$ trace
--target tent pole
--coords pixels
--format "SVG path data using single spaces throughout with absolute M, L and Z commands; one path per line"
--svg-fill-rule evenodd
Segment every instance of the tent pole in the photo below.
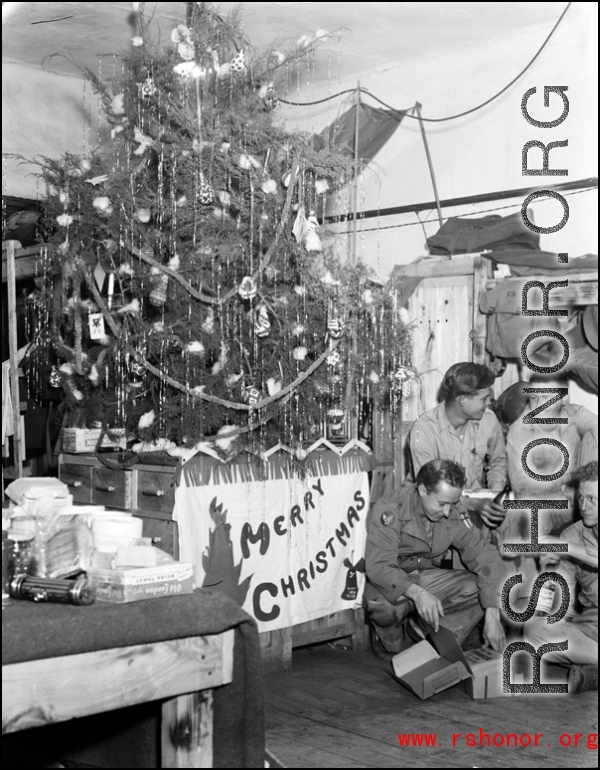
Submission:
M 421 104 L 416 101 L 415 108 L 417 113 L 425 150 L 431 177 L 434 194 L 440 227 L 442 226 L 443 222 L 442 217 L 442 213 L 435 175 L 424 126 L 421 115 Z
M 360 81 L 357 81 L 356 98 L 356 108 L 355 131 L 354 173 L 353 196 L 353 229 L 351 257 L 351 262 L 354 266 L 357 262 L 357 224 L 358 202 L 358 186 L 359 164 L 360 159 L 359 154 L 359 115 L 361 99 L 360 98 Z

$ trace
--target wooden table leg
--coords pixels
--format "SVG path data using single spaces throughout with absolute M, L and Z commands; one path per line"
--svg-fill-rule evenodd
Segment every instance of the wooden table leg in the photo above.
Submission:
M 212 689 L 173 698 L 163 703 L 162 710 L 161 745 L 162 768 L 213 768 L 213 691 Z

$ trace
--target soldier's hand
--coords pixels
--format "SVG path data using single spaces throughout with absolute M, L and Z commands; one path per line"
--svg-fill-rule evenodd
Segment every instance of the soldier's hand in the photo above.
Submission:
M 495 503 L 491 500 L 483 500 L 478 512 L 483 522 L 491 529 L 497 528 L 503 521 L 506 515 L 506 511 L 502 504 Z
M 506 638 L 500 617 L 500 610 L 495 608 L 486 608 L 483 632 L 484 640 L 495 652 L 502 652 L 506 646 Z
M 425 589 L 420 588 L 419 592 L 417 592 L 413 599 L 418 615 L 430 625 L 433 627 L 436 633 L 439 628 L 439 618 L 444 615 L 442 604 L 439 600 Z

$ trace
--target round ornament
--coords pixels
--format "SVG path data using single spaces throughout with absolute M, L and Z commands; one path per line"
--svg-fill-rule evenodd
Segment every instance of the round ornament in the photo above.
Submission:
M 331 354 L 328 355 L 326 361 L 328 366 L 334 367 L 340 364 L 341 360 L 341 356 L 337 350 L 333 350 Z
M 243 71 L 246 65 L 245 60 L 245 56 L 244 49 L 241 49 L 239 52 L 230 63 L 231 71 L 239 73 Z

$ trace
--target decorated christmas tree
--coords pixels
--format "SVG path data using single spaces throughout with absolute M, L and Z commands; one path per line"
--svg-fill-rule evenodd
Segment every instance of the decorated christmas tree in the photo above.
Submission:
M 366 266 L 347 262 L 325 229 L 326 198 L 350 184 L 355 163 L 334 146 L 323 148 L 310 135 L 286 130 L 277 112 L 278 96 L 293 68 L 322 43 L 323 33 L 299 41 L 285 51 L 272 48 L 258 55 L 245 38 L 236 14 L 224 19 L 210 3 L 192 3 L 189 19 L 174 28 L 169 46 L 150 39 L 143 3 L 136 3 L 137 30 L 120 79 L 104 82 L 89 69 L 81 68 L 99 95 L 112 140 L 90 156 L 40 160 L 48 194 L 45 210 L 56 228 L 44 248 L 45 303 L 55 364 L 50 381 L 62 388 L 64 416 L 70 426 L 121 428 L 145 450 L 194 445 L 202 439 L 239 437 L 260 449 L 281 442 L 300 451 L 324 434 L 327 417 L 362 415 L 364 404 L 384 397 L 393 402 L 410 368 L 409 338 L 393 293 L 370 283 Z

